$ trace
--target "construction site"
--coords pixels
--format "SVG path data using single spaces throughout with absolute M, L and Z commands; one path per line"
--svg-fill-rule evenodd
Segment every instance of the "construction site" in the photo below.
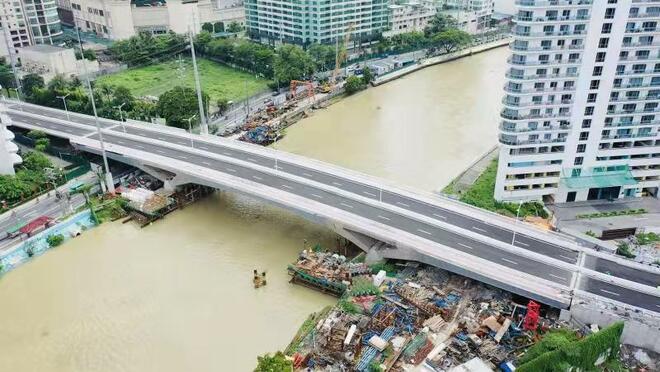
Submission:
M 316 248 L 300 253 L 297 261 L 288 267 L 292 283 L 299 284 L 339 297 L 338 304 L 311 315 L 302 326 L 284 353 L 293 365 L 294 370 L 321 371 L 514 371 L 521 361 L 532 364 L 520 366 L 521 371 L 539 371 L 533 365 L 537 351 L 528 351 L 534 347 L 545 350 L 548 346 L 541 341 L 544 335 L 569 334 L 576 347 L 586 347 L 587 341 L 598 342 L 589 335 L 605 336 L 596 325 L 570 324 L 562 321 L 558 310 L 440 269 L 409 262 L 366 265 L 361 254 L 352 259 Z M 617 336 L 615 352 L 600 351 L 600 364 L 613 359 L 620 349 Z M 630 367 L 638 367 L 638 371 L 651 371 L 647 367 L 633 360 Z M 580 361 L 568 361 L 574 365 L 586 362 Z M 594 361 L 590 360 L 586 364 L 594 366 Z

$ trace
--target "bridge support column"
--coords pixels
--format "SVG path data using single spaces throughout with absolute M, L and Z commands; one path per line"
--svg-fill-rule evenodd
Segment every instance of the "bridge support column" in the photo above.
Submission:
M 113 177 L 111 172 L 106 172 L 105 175 L 105 182 L 107 190 L 110 194 L 115 194 L 115 190 Z

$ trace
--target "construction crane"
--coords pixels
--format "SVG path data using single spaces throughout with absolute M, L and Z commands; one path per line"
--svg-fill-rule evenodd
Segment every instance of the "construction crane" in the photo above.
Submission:
M 344 34 L 344 37 L 341 45 L 337 45 L 336 59 L 335 68 L 333 72 L 329 81 L 330 87 L 334 88 L 339 72 L 342 63 L 346 60 L 348 55 L 347 51 L 348 43 L 350 40 L 351 33 L 355 27 L 355 23 L 349 23 Z

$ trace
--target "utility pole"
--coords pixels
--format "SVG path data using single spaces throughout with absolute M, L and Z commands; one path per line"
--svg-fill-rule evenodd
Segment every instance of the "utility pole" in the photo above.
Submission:
M 196 90 L 198 101 L 200 120 L 201 134 L 205 135 L 209 135 L 208 126 L 204 112 L 204 105 L 202 96 L 201 87 L 198 71 L 195 52 L 193 39 L 193 35 L 191 30 L 189 27 L 189 38 L 192 60 L 195 80 Z
M 112 194 L 115 194 L 114 182 L 109 166 L 104 142 L 96 107 L 95 100 L 90 80 L 84 55 L 83 47 L 80 35 L 80 29 L 76 26 L 77 35 L 81 54 L 83 57 L 82 62 L 85 75 L 85 79 L 89 94 L 95 120 L 95 124 L 100 144 L 105 173 L 105 182 L 108 192 Z

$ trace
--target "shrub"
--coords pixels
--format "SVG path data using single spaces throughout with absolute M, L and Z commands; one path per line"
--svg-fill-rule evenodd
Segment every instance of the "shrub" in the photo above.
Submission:
M 279 351 L 273 355 L 269 354 L 258 357 L 258 364 L 254 371 L 257 372 L 293 372 L 293 366 L 292 362 L 285 357 L 284 353 Z
M 352 94 L 365 88 L 367 86 L 363 83 L 365 82 L 360 78 L 356 76 L 351 76 L 346 79 L 345 87 L 344 85 L 347 94 Z
M 632 259 L 636 257 L 636 256 L 630 249 L 630 247 L 628 243 L 624 242 L 619 242 L 617 247 L 616 254 L 620 255 L 624 257 Z
M 594 231 L 589 230 L 585 232 L 586 235 L 592 237 L 596 238 L 597 237 L 596 233 L 592 232 Z
M 56 247 L 62 244 L 64 240 L 64 236 L 61 234 L 58 234 L 54 235 L 49 235 L 46 239 L 46 241 L 51 248 Z
M 660 235 L 657 234 L 652 232 L 648 232 L 650 233 L 641 233 L 636 235 L 637 242 L 641 245 L 645 245 L 660 241 Z

